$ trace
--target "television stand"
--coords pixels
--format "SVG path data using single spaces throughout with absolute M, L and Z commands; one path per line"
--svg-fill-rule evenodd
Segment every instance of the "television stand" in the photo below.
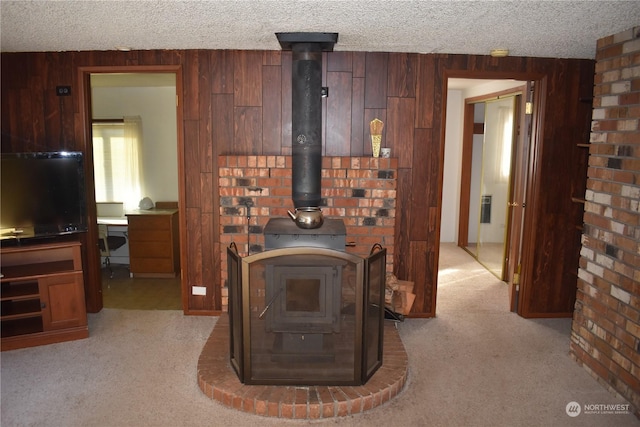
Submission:
M 84 285 L 80 242 L 66 242 L 19 247 L 0 248 L 1 349 L 2 351 L 79 339 L 89 337 L 84 292 Z

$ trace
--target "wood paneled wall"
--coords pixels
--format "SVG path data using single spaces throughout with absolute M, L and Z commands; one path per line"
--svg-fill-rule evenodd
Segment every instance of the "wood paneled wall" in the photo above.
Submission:
M 583 165 L 575 158 L 575 143 L 588 141 L 590 105 L 579 100 L 591 97 L 594 61 L 511 57 L 497 59 L 486 56 L 364 52 L 334 52 L 323 54 L 323 85 L 329 86 L 329 97 L 323 101 L 323 151 L 330 156 L 370 156 L 368 122 L 378 116 L 385 124 L 383 142 L 398 159 L 398 188 L 394 266 L 397 277 L 416 282 L 415 316 L 435 316 L 435 304 L 444 146 L 443 129 L 447 77 L 512 78 L 541 81 L 538 101 L 545 105 L 541 145 L 535 156 L 530 178 L 536 190 L 527 208 L 532 218 L 526 233 L 529 269 L 523 273 L 523 281 L 529 280 L 532 303 L 530 315 L 572 311 L 571 295 L 575 293 L 579 240 L 574 228 L 581 223 L 582 209 L 571 202 L 571 196 L 583 192 L 585 176 Z M 221 309 L 219 274 L 218 223 L 216 160 L 219 154 L 291 154 L 291 52 L 252 51 L 165 50 L 161 51 L 105 52 L 2 53 L 1 64 L 2 151 L 83 150 L 85 146 L 81 96 L 78 89 L 78 67 L 97 66 L 176 65 L 182 67 L 182 122 L 184 149 L 184 197 L 180 204 L 186 228 L 184 279 L 187 313 L 214 313 Z M 188 295 L 192 285 L 207 286 L 207 297 Z M 71 85 L 71 97 L 56 97 L 56 85 Z M 90 299 L 89 310 L 97 311 L 102 307 Z M 88 247 L 94 243 L 89 235 Z

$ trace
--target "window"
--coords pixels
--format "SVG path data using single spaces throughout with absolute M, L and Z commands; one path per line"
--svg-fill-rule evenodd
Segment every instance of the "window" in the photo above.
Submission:
M 513 133 L 513 106 L 508 107 L 500 107 L 498 120 L 501 127 L 499 131 L 499 139 L 498 143 L 500 159 L 498 165 L 499 170 L 497 172 L 498 182 L 508 183 L 511 169 L 511 157 Z
M 142 155 L 141 150 L 142 142 L 141 121 L 139 117 L 126 118 L 122 121 L 102 122 L 94 122 L 92 126 L 96 202 L 123 202 L 125 210 L 137 208 L 143 193 L 142 176 Z

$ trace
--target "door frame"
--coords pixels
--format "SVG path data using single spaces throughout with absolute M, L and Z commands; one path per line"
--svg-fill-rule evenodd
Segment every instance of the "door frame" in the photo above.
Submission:
M 531 72 L 501 72 L 466 70 L 457 70 L 443 69 L 442 87 L 443 111 L 440 127 L 440 138 L 442 145 L 439 160 L 440 174 L 439 179 L 440 213 L 441 217 L 444 168 L 444 150 L 446 127 L 446 114 L 448 81 L 452 78 L 495 80 L 513 79 L 532 83 L 535 89 L 532 101 L 530 140 L 529 149 L 526 161 L 528 166 L 526 173 L 525 196 L 522 205 L 528 207 L 528 211 L 535 211 L 534 207 L 538 204 L 541 172 L 538 159 L 542 148 L 544 119 L 547 84 L 547 76 L 541 73 Z M 508 285 L 515 290 L 511 305 L 521 317 L 530 317 L 528 310 L 529 305 L 525 299 L 530 292 L 523 292 L 530 282 L 532 275 L 531 268 L 534 256 L 535 242 L 531 234 L 536 228 L 537 220 L 534 215 L 527 215 L 523 208 L 522 232 L 521 267 L 519 275 L 519 285 L 513 284 L 513 277 L 508 277 Z M 438 282 L 436 274 L 436 282 L 432 298 L 434 313 L 437 309 L 437 290 Z M 437 245 L 437 252 L 435 257 L 436 266 L 439 261 L 439 245 Z
M 185 181 L 183 113 L 183 82 L 181 65 L 153 65 L 151 66 L 82 66 L 77 69 L 78 86 L 80 91 L 79 104 L 79 122 L 84 138 L 83 149 L 85 160 L 84 168 L 87 179 L 85 187 L 88 221 L 88 231 L 86 237 L 87 247 L 84 252 L 86 261 L 84 266 L 85 276 L 85 297 L 87 305 L 87 312 L 98 313 L 103 307 L 101 264 L 98 248 L 98 234 L 95 192 L 93 148 L 92 139 L 91 88 L 90 78 L 91 74 L 125 73 L 129 74 L 142 73 L 159 73 L 176 74 L 176 109 L 178 177 L 179 235 L 180 248 L 186 248 L 186 234 Z M 187 267 L 185 251 L 181 249 L 180 253 L 181 275 L 181 291 L 183 312 L 187 313 L 188 307 L 184 278 L 188 277 L 185 271 Z M 94 247 L 96 250 L 87 250 Z

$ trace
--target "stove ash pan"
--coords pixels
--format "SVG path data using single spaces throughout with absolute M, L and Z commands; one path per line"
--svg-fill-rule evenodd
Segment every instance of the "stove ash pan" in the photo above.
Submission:
M 285 218 L 272 218 L 268 222 L 264 229 L 265 243 L 265 249 L 269 250 L 282 248 L 301 247 L 311 247 L 322 248 L 345 251 L 346 243 L 346 228 L 343 221 L 339 219 L 325 219 L 321 227 L 314 229 L 302 229 L 296 226 L 292 220 Z

